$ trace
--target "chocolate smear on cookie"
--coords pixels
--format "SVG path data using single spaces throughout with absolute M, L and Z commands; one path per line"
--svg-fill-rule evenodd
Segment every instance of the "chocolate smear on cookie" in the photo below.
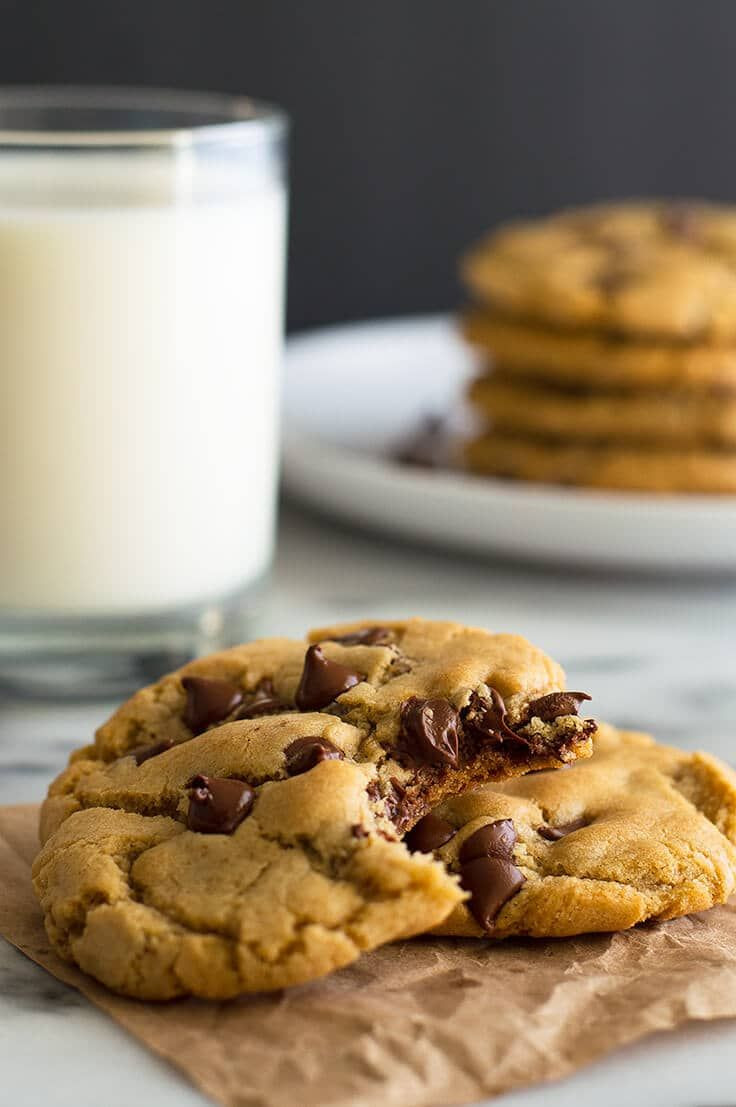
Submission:
M 399 757 L 415 765 L 448 765 L 456 769 L 459 764 L 459 741 L 460 717 L 456 709 L 445 699 L 437 698 L 423 699 L 412 697 L 402 703 L 400 712 L 401 726 L 398 742 Z
M 383 796 L 384 802 L 384 810 L 386 817 L 398 827 L 402 827 L 407 818 L 407 797 L 408 793 L 406 788 L 393 776 L 389 782 L 389 787 Z M 371 798 L 376 799 L 381 795 L 380 785 L 369 784 L 367 791 Z
M 146 761 L 172 748 L 175 745 L 174 738 L 165 738 L 154 743 L 137 747 L 129 751 L 129 755 L 133 756 L 138 767 Z
M 287 772 L 290 776 L 299 775 L 312 769 L 318 764 L 328 760 L 340 759 L 344 758 L 344 753 L 325 738 L 306 736 L 292 741 L 284 750 Z
M 255 800 L 255 792 L 246 782 L 234 779 L 210 777 L 203 775 L 197 775 L 189 783 L 190 799 L 187 820 L 187 829 L 201 833 L 216 833 L 231 834 L 250 811 Z
M 244 692 L 237 686 L 227 681 L 196 676 L 184 676 L 181 681 L 186 694 L 186 704 L 183 717 L 185 723 L 195 736 L 209 727 L 224 720 L 243 702 Z
M 523 740 L 507 723 L 508 714 L 503 698 L 495 688 L 489 688 L 487 697 L 475 691 L 464 713 L 464 725 L 478 738 L 482 741 L 490 740 L 502 742 L 506 739 L 518 741 Z
M 245 695 L 242 704 L 237 708 L 232 716 L 232 721 L 240 721 L 291 711 L 291 706 L 283 701 L 277 694 L 272 681 L 266 677 L 259 683 L 253 692 Z
M 415 852 L 432 853 L 448 842 L 456 833 L 456 829 L 452 824 L 436 815 L 430 813 L 425 816 L 406 834 L 404 841 L 410 850 Z
M 373 646 L 386 645 L 392 643 L 395 637 L 394 632 L 388 628 L 381 626 L 369 626 L 341 636 L 328 639 L 327 640 L 349 647 L 359 645 Z
M 581 703 L 591 700 L 590 694 L 581 692 L 565 691 L 551 693 L 534 700 L 528 706 L 528 718 L 538 717 L 545 722 L 550 722 L 559 717 L 568 716 L 577 716 Z
M 517 839 L 512 820 L 504 819 L 481 827 L 464 842 L 459 853 L 461 886 L 471 894 L 469 908 L 481 927 L 492 933 L 495 919 L 501 909 L 521 888 L 525 882 L 525 877 L 513 862 L 513 849 Z
M 364 674 L 359 673 L 325 656 L 319 645 L 313 645 L 306 652 L 304 666 L 295 699 L 297 707 L 303 711 L 318 711 L 332 702 L 339 696 L 364 680 Z
M 569 823 L 554 827 L 546 825 L 538 827 L 538 834 L 546 840 L 552 842 L 557 841 L 574 832 L 590 824 L 585 818 L 580 818 Z

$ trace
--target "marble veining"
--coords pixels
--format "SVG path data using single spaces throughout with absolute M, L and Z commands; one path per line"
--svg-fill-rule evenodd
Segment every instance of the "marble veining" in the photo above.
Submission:
M 39 980 L 37 968 L 18 951 L 3 945 L 3 957 L 0 961 L 0 1008 L 4 1018 L 9 1018 L 12 1011 L 56 1013 L 65 1015 L 71 1010 L 88 1006 L 87 1001 L 77 992 L 44 972 Z

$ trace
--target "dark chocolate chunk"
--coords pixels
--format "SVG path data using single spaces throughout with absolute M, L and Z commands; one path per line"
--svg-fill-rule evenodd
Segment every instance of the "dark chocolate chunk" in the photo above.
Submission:
M 495 918 L 503 905 L 518 892 L 525 882 L 525 878 L 513 862 L 513 850 L 517 837 L 512 819 L 502 819 L 481 827 L 463 842 L 459 853 L 461 886 L 471 894 L 469 907 L 479 924 L 487 930 L 492 931 Z
M 351 827 L 351 832 L 354 838 L 359 839 L 365 838 L 369 836 L 369 832 L 365 827 L 360 824 L 356 824 Z
M 585 818 L 581 818 L 557 827 L 547 826 L 542 826 L 537 829 L 540 836 L 549 841 L 557 841 L 569 834 L 590 824 Z
M 391 777 L 387 785 L 375 780 L 371 781 L 366 788 L 367 795 L 374 804 L 379 804 L 382 800 L 385 817 L 393 823 L 399 836 L 403 835 L 409 824 L 414 822 L 416 818 L 416 795 L 414 804 L 407 788 L 395 777 Z M 394 836 L 390 836 L 390 840 L 395 840 Z
M 495 741 L 502 742 L 506 739 L 517 741 L 523 740 L 506 722 L 508 715 L 503 698 L 495 688 L 489 688 L 489 697 L 482 696 L 478 693 L 474 693 L 466 710 L 464 716 L 465 725 L 479 738 L 484 741 Z
M 377 626 L 370 626 L 347 634 L 327 640 L 335 642 L 345 646 L 365 645 L 370 646 L 386 645 L 392 642 L 394 638 L 394 632 L 387 627 Z
M 447 843 L 456 833 L 456 828 L 449 822 L 429 812 L 405 836 L 404 841 L 410 850 L 417 852 L 431 853 Z
M 306 653 L 304 666 L 295 699 L 297 707 L 303 711 L 318 711 L 332 702 L 339 696 L 365 679 L 363 675 L 325 656 L 319 645 L 312 645 Z
M 187 820 L 188 829 L 201 833 L 216 833 L 231 834 L 250 811 L 255 800 L 255 791 L 246 783 L 240 780 L 210 777 L 203 775 L 197 775 L 189 782 L 190 798 Z
M 137 747 L 130 751 L 130 755 L 132 755 L 139 766 L 146 761 L 164 752 L 176 745 L 172 738 L 165 738 L 152 744 Z
M 457 769 L 459 762 L 459 714 L 447 700 L 438 698 L 426 699 L 412 697 L 401 705 L 401 729 L 398 746 L 398 753 L 416 764 L 449 765 Z
M 502 819 L 481 827 L 462 843 L 459 855 L 461 864 L 483 857 L 498 856 L 510 859 L 513 854 L 513 850 L 517 837 L 512 819 Z
M 343 758 L 345 754 L 325 738 L 306 736 L 294 740 L 285 748 L 286 768 L 289 775 L 299 775 L 310 770 L 323 761 Z
M 580 692 L 564 691 L 551 693 L 541 697 L 531 702 L 528 707 L 528 718 L 538 717 L 545 722 L 550 722 L 559 717 L 577 715 L 581 703 L 591 699 L 590 695 Z
M 464 864 L 461 869 L 460 880 L 461 886 L 470 893 L 469 907 L 480 926 L 490 932 L 493 930 L 493 923 L 500 910 L 521 888 L 525 882 L 525 878 L 518 868 L 508 858 L 493 857 L 478 857 Z
M 386 817 L 392 821 L 397 827 L 401 827 L 406 822 L 407 816 L 406 803 L 407 789 L 393 776 L 389 782 L 389 789 L 384 796 L 384 810 Z M 370 796 L 373 790 L 373 785 L 369 785 L 367 790 Z M 376 796 L 372 795 L 375 800 L 380 792 L 378 787 Z
M 181 681 L 187 697 L 183 719 L 195 736 L 214 724 L 221 722 L 243 702 L 243 692 L 239 687 L 227 681 L 194 676 L 186 676 Z
M 291 706 L 280 699 L 270 679 L 264 678 L 252 693 L 244 695 L 242 704 L 235 711 L 232 717 L 234 721 L 246 720 L 264 716 L 286 712 L 292 710 Z

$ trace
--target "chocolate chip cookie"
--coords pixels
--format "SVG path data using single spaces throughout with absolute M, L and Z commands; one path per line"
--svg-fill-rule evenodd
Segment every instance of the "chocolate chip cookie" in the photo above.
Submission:
M 736 208 L 702 203 L 652 200 L 598 205 L 502 227 L 466 255 L 462 269 L 475 303 L 462 320 L 464 334 L 483 356 L 486 372 L 470 388 L 469 401 L 480 421 L 461 451 L 466 466 L 477 474 L 634 492 L 736 493 Z
M 462 265 L 462 273 L 473 296 L 499 314 L 564 328 L 589 328 L 632 338 L 644 336 L 687 342 L 732 344 L 736 338 L 736 209 L 701 203 L 646 202 L 607 204 L 562 213 L 543 219 L 517 223 L 501 228 L 468 253 Z
M 557 437 L 507 432 L 498 428 L 467 442 L 463 446 L 465 463 L 470 470 L 480 474 L 539 482 L 624 491 L 633 491 L 736 494 L 736 450 L 705 445 L 691 445 L 680 448 L 670 443 L 662 445 L 625 441 L 568 442 Z
M 736 773 L 714 757 L 701 753 L 688 753 L 658 744 L 650 737 L 601 724 L 594 740 L 594 755 L 565 772 L 535 774 L 518 780 L 488 785 L 444 802 L 414 827 L 406 839 L 411 849 L 435 854 L 457 875 L 470 896 L 434 932 L 447 935 L 560 937 L 587 932 L 621 930 L 648 919 L 666 919 L 703 910 L 728 899 L 736 885 Z
M 410 853 L 400 839 L 436 802 L 476 782 L 569 763 L 590 753 L 594 723 L 577 714 L 588 695 L 565 691 L 561 668 L 523 639 L 440 622 L 413 621 L 333 627 L 313 632 L 308 645 L 287 639 L 263 640 L 197 661 L 133 696 L 97 733 L 94 744 L 79 751 L 51 788 L 40 818 L 43 848 L 34 866 L 34 880 L 54 948 L 118 992 L 155 999 L 187 994 L 218 997 L 305 982 L 353 961 L 361 951 L 439 923 L 464 896 L 455 877 L 430 858 Z
M 588 389 L 615 388 L 636 392 L 640 389 L 675 390 L 697 396 L 704 394 L 732 398 L 736 393 L 736 345 L 695 344 L 638 338 L 626 341 L 606 333 L 587 330 L 572 331 L 534 325 L 472 308 L 461 320 L 462 333 L 484 359 L 503 369 L 505 376 Z
M 571 442 L 617 441 L 622 444 L 664 445 L 675 448 L 701 446 L 736 448 L 736 395 L 722 395 L 715 391 L 706 391 L 701 394 L 680 390 L 641 389 L 637 391 L 608 389 L 566 388 L 509 374 L 500 368 L 496 372 L 476 379 L 469 388 L 469 401 L 492 425 L 512 433 L 548 435 Z

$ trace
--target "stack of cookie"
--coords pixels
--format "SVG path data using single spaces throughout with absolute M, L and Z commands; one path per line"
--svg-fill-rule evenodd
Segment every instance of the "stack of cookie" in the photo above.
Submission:
M 485 423 L 483 432 L 465 445 L 466 464 L 475 472 L 538 481 L 657 492 L 736 492 L 736 208 L 681 202 L 639 202 L 596 206 L 501 228 L 469 252 L 462 264 L 463 277 L 475 303 L 463 319 L 464 334 L 483 356 L 484 374 L 471 386 L 470 401 Z
M 283 638 L 263 640 L 194 662 L 135 695 L 123 705 L 53 783 L 41 814 L 42 849 L 34 865 L 34 880 L 51 942 L 60 954 L 120 993 L 155 1000 L 188 994 L 216 998 L 304 983 L 344 966 L 382 943 L 425 932 L 499 938 L 515 935 L 556 936 L 629 927 L 647 918 L 669 918 L 725 901 L 736 883 L 736 778 L 712 758 L 662 748 L 645 736 L 618 732 L 577 715 L 586 694 L 566 691 L 561 668 L 523 638 L 412 618 L 404 622 L 333 627 L 312 632 L 309 644 Z

